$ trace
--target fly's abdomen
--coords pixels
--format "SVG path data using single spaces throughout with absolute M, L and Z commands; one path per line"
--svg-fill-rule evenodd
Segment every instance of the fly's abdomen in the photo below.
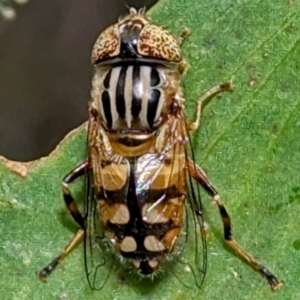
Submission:
M 125 132 L 147 131 L 151 131 L 160 123 L 166 101 L 165 96 L 166 77 L 162 67 L 158 67 L 150 65 L 135 63 L 137 64 L 124 64 L 113 66 L 108 69 L 97 72 L 94 79 L 94 85 L 92 94 L 94 99 L 94 104 L 99 112 L 101 120 L 109 131 Z
M 116 251 L 129 260 L 142 275 L 152 275 L 166 258 L 173 250 L 182 227 L 185 196 L 185 179 L 184 156 L 178 155 L 171 164 L 168 159 L 162 160 L 157 154 L 148 154 L 130 162 L 126 159 L 120 164 L 102 165 L 102 179 L 97 184 L 101 185 L 98 196 L 102 222 Z M 118 176 L 112 182 L 111 173 Z

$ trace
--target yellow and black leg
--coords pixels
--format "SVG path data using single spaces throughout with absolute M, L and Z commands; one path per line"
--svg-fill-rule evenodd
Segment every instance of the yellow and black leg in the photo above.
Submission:
M 213 197 L 213 201 L 218 207 L 220 215 L 222 219 L 224 232 L 224 238 L 229 247 L 232 249 L 243 259 L 255 270 L 259 272 L 262 276 L 266 278 L 273 291 L 281 286 L 282 282 L 278 280 L 276 276 L 273 274 L 264 266 L 251 255 L 244 250 L 235 240 L 232 235 L 231 222 L 230 217 L 225 207 L 222 202 L 220 197 L 218 193 L 208 179 L 204 171 L 191 160 L 189 160 L 188 165 L 188 170 L 190 175 Z M 202 216 L 202 212 L 195 212 L 201 216 Z
M 80 228 L 76 233 L 70 242 L 66 245 L 61 253 L 56 257 L 45 267 L 37 274 L 42 281 L 46 281 L 46 279 L 63 259 L 76 248 L 77 245 L 83 240 L 84 234 L 84 218 L 78 209 L 74 199 L 69 190 L 68 184 L 72 182 L 76 179 L 82 176 L 88 172 L 88 163 L 86 160 L 74 169 L 68 174 L 67 174 L 63 180 L 62 187 L 63 196 L 67 207 L 75 221 L 79 224 Z
M 69 188 L 69 184 L 71 183 L 78 178 L 86 174 L 87 174 L 88 168 L 88 162 L 86 161 L 79 165 L 63 178 L 62 187 L 63 196 L 65 203 L 68 209 L 75 221 L 79 224 L 82 229 L 84 228 L 84 219 L 82 215 L 78 209 L 74 199 L 70 192 Z

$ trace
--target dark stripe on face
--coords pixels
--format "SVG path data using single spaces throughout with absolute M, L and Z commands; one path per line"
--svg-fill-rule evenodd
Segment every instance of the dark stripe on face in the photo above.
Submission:
M 116 91 L 116 105 L 117 111 L 120 117 L 120 118 L 124 119 L 125 117 L 126 108 L 125 105 L 125 100 L 124 93 L 126 76 L 127 66 L 123 66 L 121 69 L 119 77 L 117 84 Z
M 139 89 L 141 84 L 140 75 L 140 67 L 138 66 L 134 66 L 132 75 L 133 91 L 132 100 L 131 113 L 134 119 L 138 117 L 141 110 L 141 97 L 142 95 L 140 94 L 138 89 Z
M 147 116 L 147 121 L 151 129 L 153 126 L 153 125 L 157 109 L 159 100 L 161 93 L 159 90 L 155 89 L 154 88 L 151 92 L 150 97 L 148 101 Z
M 150 80 L 151 78 L 150 84 L 152 87 L 156 86 L 160 83 L 160 79 L 158 71 L 154 68 L 151 69 Z
M 103 82 L 103 85 L 105 89 L 109 89 L 111 76 L 112 69 L 110 69 L 108 73 L 107 73 Z
M 110 128 L 112 127 L 112 117 L 111 108 L 110 99 L 108 91 L 104 91 L 102 94 L 101 99 L 102 97 L 102 103 L 104 115 L 106 119 L 106 123 L 109 129 Z

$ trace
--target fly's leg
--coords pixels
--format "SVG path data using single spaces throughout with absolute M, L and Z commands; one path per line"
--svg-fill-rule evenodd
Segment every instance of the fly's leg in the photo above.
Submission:
M 189 28 L 185 27 L 182 31 L 180 35 L 177 39 L 178 44 L 181 46 L 188 36 L 190 36 L 191 32 Z
M 202 169 L 198 166 L 189 158 L 188 165 L 188 171 L 193 178 L 213 197 L 213 202 L 217 205 L 222 219 L 224 232 L 224 238 L 229 247 L 232 249 L 251 266 L 254 270 L 258 271 L 261 275 L 265 277 L 271 287 L 272 290 L 275 290 L 281 286 L 282 282 L 278 280 L 276 276 L 273 274 L 264 266 L 251 255 L 244 250 L 235 240 L 232 235 L 231 224 L 230 217 L 225 208 L 218 193 L 208 179 L 206 175 Z M 196 211 L 196 214 L 202 216 L 202 212 Z
M 44 282 L 46 282 L 47 277 L 52 273 L 57 266 L 67 255 L 73 251 L 76 247 L 83 239 L 84 234 L 84 230 L 83 229 L 79 229 L 72 239 L 59 255 L 52 260 L 49 264 L 40 271 L 39 271 L 37 275 Z
M 79 224 L 82 229 L 84 229 L 84 219 L 77 207 L 77 206 L 73 197 L 70 192 L 68 184 L 72 182 L 76 179 L 82 176 L 87 173 L 88 169 L 89 166 L 87 160 L 79 165 L 63 178 L 62 187 L 63 196 L 65 203 L 68 209 L 75 221 Z
M 78 166 L 67 175 L 65 177 L 63 180 L 62 187 L 63 196 L 67 207 L 75 221 L 82 227 L 78 230 L 70 242 L 66 245 L 61 253 L 51 261 L 48 265 L 38 272 L 38 275 L 41 280 L 45 282 L 47 277 L 48 277 L 62 260 L 75 249 L 78 244 L 83 240 L 84 234 L 84 218 L 78 209 L 74 199 L 69 190 L 68 184 L 86 173 L 88 168 L 88 162 L 86 161 Z
M 233 89 L 233 87 L 232 80 L 229 81 L 219 85 L 217 85 L 212 88 L 205 93 L 197 102 L 197 107 L 195 121 L 187 125 L 187 127 L 188 131 L 193 132 L 199 128 L 201 116 L 202 104 L 209 99 L 224 91 L 232 91 Z
M 177 44 L 178 42 L 179 46 L 182 46 L 183 43 L 191 33 L 190 29 L 186 27 L 182 30 L 182 31 L 180 35 L 177 39 Z M 186 60 L 182 59 L 178 66 L 178 72 L 181 74 L 185 73 L 184 72 L 188 67 L 188 62 L 187 64 Z

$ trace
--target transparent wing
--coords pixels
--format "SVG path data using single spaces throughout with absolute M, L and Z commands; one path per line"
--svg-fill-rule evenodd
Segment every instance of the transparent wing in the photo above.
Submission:
M 146 209 L 141 208 L 143 218 L 157 227 L 157 231 L 152 232 L 157 236 L 161 235 L 161 240 L 164 244 L 167 251 L 165 262 L 162 266 L 161 270 L 164 274 L 169 273 L 179 280 L 183 284 L 190 287 L 194 285 L 201 286 L 206 273 L 207 255 L 207 249 L 204 230 L 204 225 L 202 213 L 202 205 L 200 194 L 199 187 L 185 171 L 188 157 L 194 158 L 192 147 L 189 137 L 185 134 L 186 130 L 181 120 L 173 120 L 172 124 L 165 136 L 171 137 L 168 143 L 164 144 L 162 152 L 156 155 L 150 154 L 144 157 L 142 161 L 138 164 L 136 184 L 138 190 L 144 191 L 143 196 L 139 198 L 139 203 L 144 203 L 143 200 L 147 202 Z M 171 224 L 166 234 L 167 222 Z M 178 237 L 174 238 L 177 233 Z M 172 231 L 174 234 L 172 238 Z
M 190 230 L 188 234 L 190 235 L 190 239 L 189 243 L 192 245 L 191 250 L 190 258 L 193 263 L 193 273 L 195 277 L 196 285 L 200 288 L 204 280 L 206 274 L 207 266 L 207 245 L 206 241 L 204 220 L 203 211 L 203 207 L 201 198 L 199 185 L 191 176 L 187 171 L 187 182 L 188 190 L 187 205 L 186 210 L 189 217 Z M 195 157 L 190 137 L 188 134 L 188 140 L 189 142 L 187 146 L 186 156 L 186 160 L 190 157 L 194 163 L 195 161 Z
M 84 209 L 85 225 L 84 248 L 84 260 L 86 275 L 90 288 L 94 290 L 101 290 L 105 285 L 108 279 L 112 269 L 113 263 L 105 238 L 104 230 L 99 219 L 99 215 L 96 191 L 94 184 L 94 180 L 95 172 L 100 172 L 101 170 L 93 168 L 91 155 L 95 155 L 91 149 L 88 149 L 88 156 L 90 168 L 86 176 L 86 197 Z M 88 132 L 88 145 L 91 145 L 96 135 L 94 133 L 97 129 L 97 124 L 93 121 L 91 116 L 89 121 Z M 96 159 L 101 161 L 101 157 L 95 158 Z
M 170 270 L 181 283 L 188 287 L 195 285 L 200 288 L 206 275 L 207 263 L 207 244 L 206 244 L 202 204 L 199 187 L 186 171 L 185 183 L 186 181 L 186 199 L 184 205 L 184 214 L 183 225 L 181 230 L 181 234 L 177 243 L 178 245 L 174 252 L 176 264 L 170 264 L 171 266 Z M 192 145 L 190 141 L 190 138 L 186 132 L 185 128 L 182 128 L 182 138 L 189 142 L 185 144 L 184 153 L 184 165 L 179 166 L 173 165 L 173 172 L 177 172 L 176 168 L 185 168 L 189 156 L 194 162 L 194 155 Z M 174 148 L 174 156 L 178 155 L 178 151 Z M 182 180 L 180 177 L 178 180 Z

